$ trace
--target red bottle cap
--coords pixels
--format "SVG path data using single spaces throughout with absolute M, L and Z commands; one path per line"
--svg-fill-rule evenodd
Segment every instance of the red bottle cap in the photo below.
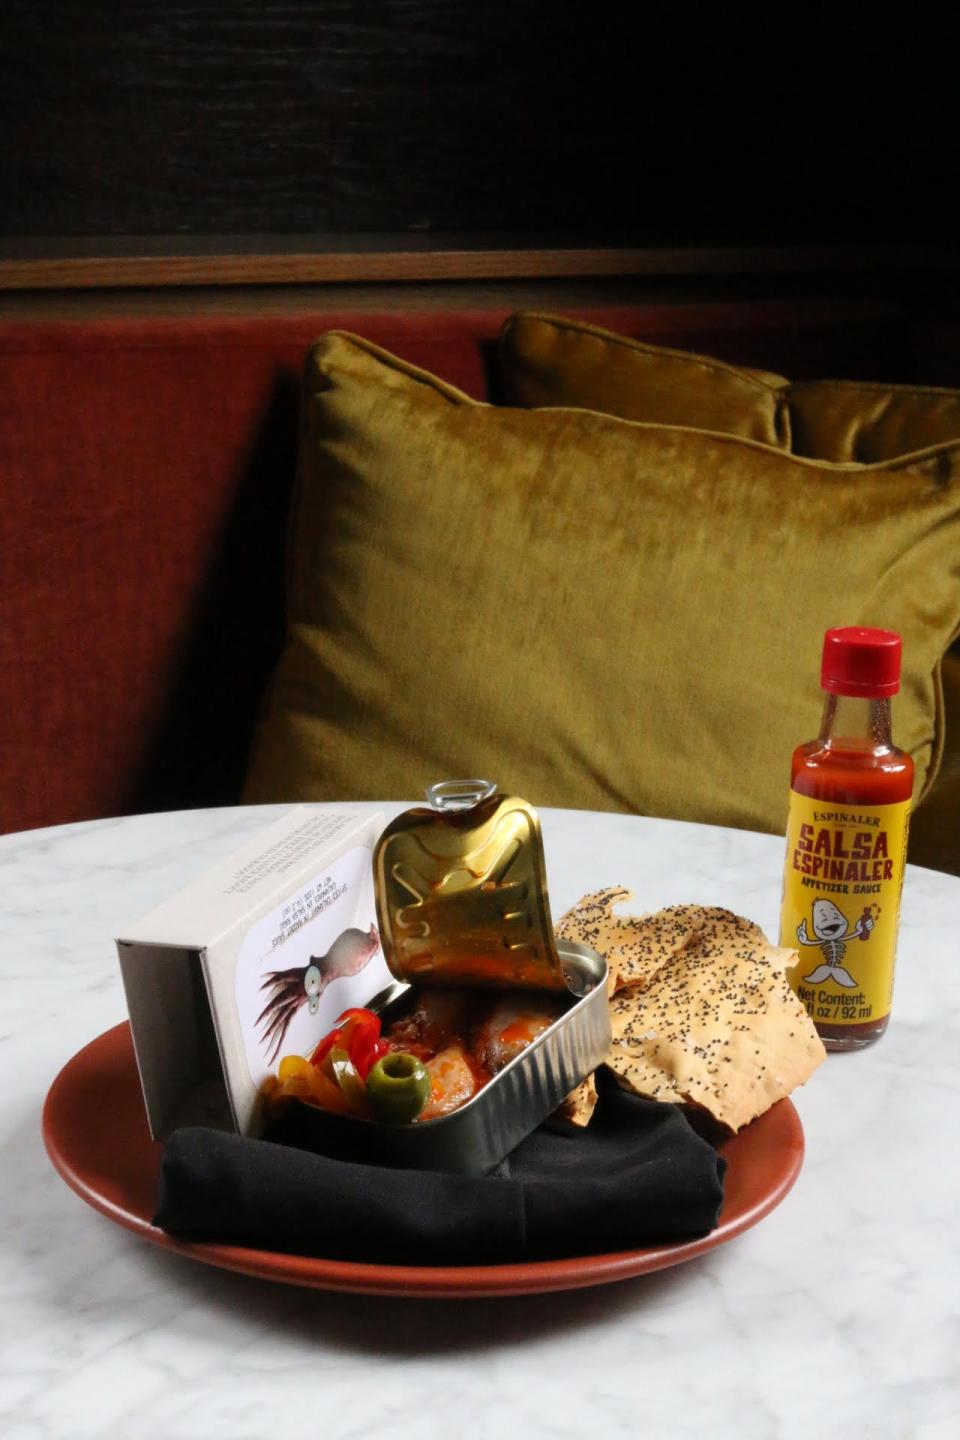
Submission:
M 846 696 L 881 697 L 896 694 L 900 687 L 902 641 L 899 634 L 886 630 L 863 627 L 844 627 L 827 630 L 824 637 L 820 687 L 829 692 Z

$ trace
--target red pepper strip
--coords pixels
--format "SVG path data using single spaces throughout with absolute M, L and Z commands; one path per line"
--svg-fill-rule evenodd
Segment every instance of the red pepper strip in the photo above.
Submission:
M 340 1043 L 347 1051 L 353 1064 L 357 1067 L 378 1042 L 380 1035 L 380 1018 L 372 1012 L 364 1010 L 357 1010 L 347 1013 L 347 1018 L 341 1017 L 340 1029 L 342 1037 Z
M 316 1067 L 322 1064 L 334 1045 L 345 1050 L 358 1073 L 365 1077 L 366 1071 L 373 1062 L 366 1063 L 368 1055 L 372 1053 L 379 1040 L 381 1026 L 380 1017 L 370 1010 L 355 1007 L 347 1010 L 340 1016 L 336 1028 L 320 1041 L 310 1059 Z
M 376 1062 L 390 1051 L 390 1045 L 388 1041 L 382 1039 L 375 1042 L 369 1050 L 361 1054 L 351 1054 L 356 1069 L 361 1078 L 365 1083 L 371 1068 Z
M 367 1070 L 372 1062 L 371 1058 L 378 1042 L 369 1043 L 365 1037 L 354 1036 L 348 1048 L 348 1053 L 356 1071 L 362 1080 L 365 1080 Z
M 341 1028 L 336 1028 L 319 1042 L 311 1057 L 311 1063 L 316 1066 L 320 1066 L 333 1046 L 342 1044 L 342 1032 Z
M 368 1009 L 356 1007 L 346 1009 L 338 1018 L 337 1022 L 338 1026 L 348 1019 L 354 1017 L 363 1017 L 366 1022 L 375 1025 L 378 1035 L 380 1030 L 380 1018 L 376 1013 Z
M 369 1011 L 356 1009 L 345 1012 L 341 1019 L 347 1023 L 339 1025 L 319 1042 L 311 1057 L 312 1064 L 321 1066 L 334 1046 L 345 1049 L 358 1070 L 377 1044 L 380 1031 L 380 1018 Z
M 356 1009 L 345 1012 L 339 1018 L 337 1022 L 347 1040 L 357 1034 L 369 1037 L 370 1044 L 374 1042 L 380 1037 L 381 1025 L 379 1016 L 368 1010 Z

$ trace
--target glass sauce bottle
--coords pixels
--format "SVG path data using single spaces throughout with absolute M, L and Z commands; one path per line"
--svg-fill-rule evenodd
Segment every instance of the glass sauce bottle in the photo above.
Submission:
M 900 689 L 901 637 L 891 631 L 849 626 L 825 632 L 821 680 L 826 697 L 819 737 L 797 747 L 792 757 L 790 802 L 779 944 L 797 950 L 799 962 L 787 971 L 792 987 L 804 1003 L 828 1051 L 859 1049 L 876 1041 L 886 1029 L 890 1015 L 899 912 L 914 774 L 912 758 L 892 744 L 890 697 Z

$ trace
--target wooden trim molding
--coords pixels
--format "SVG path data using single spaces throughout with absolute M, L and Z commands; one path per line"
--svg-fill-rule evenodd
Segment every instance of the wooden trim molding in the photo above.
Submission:
M 955 251 L 934 245 L 855 246 L 843 245 L 714 248 L 568 244 L 542 237 L 510 237 L 366 236 L 314 237 L 267 236 L 127 237 L 0 240 L 0 291 L 103 288 L 323 284 L 661 276 L 728 276 L 894 271 L 907 272 L 954 271 L 959 267 Z

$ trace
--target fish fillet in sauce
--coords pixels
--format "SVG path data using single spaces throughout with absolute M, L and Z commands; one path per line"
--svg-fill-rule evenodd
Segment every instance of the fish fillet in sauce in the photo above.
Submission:
M 458 1109 L 556 1020 L 565 1008 L 561 1000 L 539 995 L 492 997 L 475 990 L 423 990 L 410 1011 L 391 1025 L 386 1037 L 393 1049 L 410 1051 L 422 1059 L 432 1079 L 432 1094 L 419 1120 L 433 1119 Z

